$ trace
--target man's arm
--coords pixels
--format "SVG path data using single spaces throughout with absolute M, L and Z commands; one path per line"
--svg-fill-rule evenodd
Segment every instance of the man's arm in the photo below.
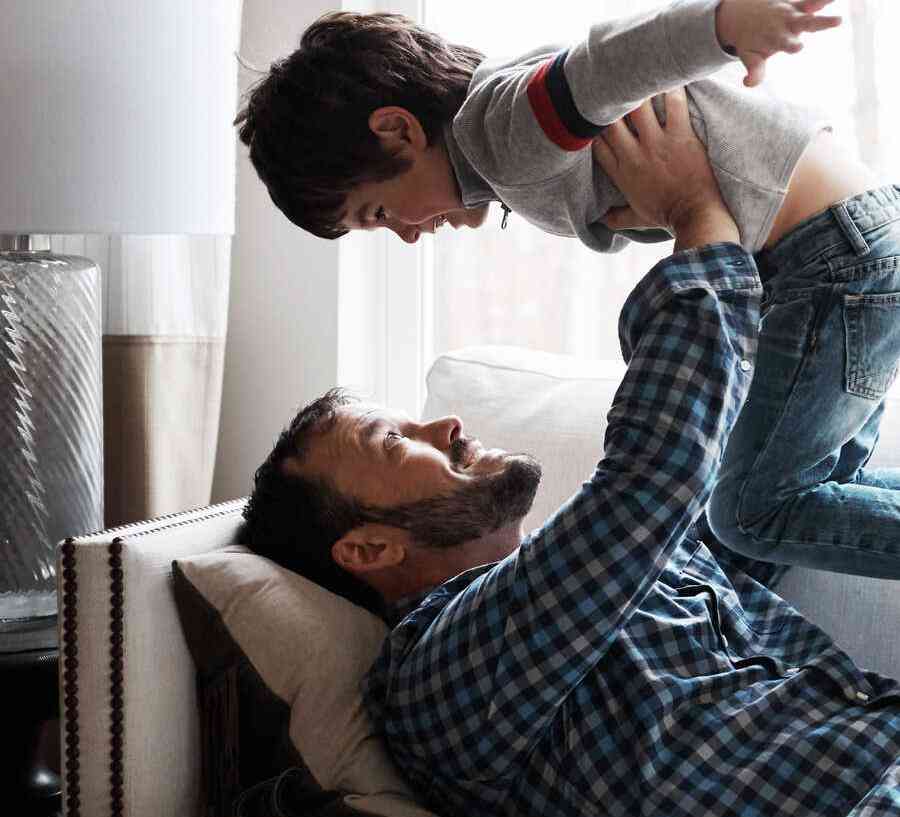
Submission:
M 609 155 L 622 166 L 637 165 L 628 184 L 633 209 L 672 227 L 683 250 L 655 265 L 627 300 L 620 320 L 620 337 L 628 369 L 610 410 L 604 455 L 591 479 L 520 549 L 450 599 L 424 633 L 398 661 L 390 676 L 391 692 L 386 728 L 395 751 L 415 753 L 446 775 L 487 781 L 513 774 L 552 721 L 561 703 L 587 673 L 597 666 L 641 602 L 710 496 L 727 439 L 752 381 L 761 288 L 753 258 L 732 242 L 737 229 L 724 206 L 706 157 L 689 125 L 683 94 L 673 100 L 666 128 L 640 142 L 613 142 Z
M 516 774 L 568 695 L 600 662 L 653 585 L 676 546 L 708 501 L 727 438 L 751 383 L 761 288 L 752 257 L 735 244 L 718 243 L 672 255 L 652 269 L 625 304 L 620 328 L 629 366 L 609 413 L 604 456 L 590 480 L 515 553 L 479 577 L 451 599 L 391 671 L 389 702 L 384 719 L 388 738 L 399 758 L 418 753 L 440 776 L 488 781 Z

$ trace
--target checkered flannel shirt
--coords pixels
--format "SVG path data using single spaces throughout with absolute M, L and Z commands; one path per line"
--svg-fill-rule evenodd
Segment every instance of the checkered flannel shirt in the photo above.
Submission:
M 746 572 L 725 563 L 691 533 L 711 490 L 727 439 L 752 378 L 761 289 L 753 258 L 733 244 L 719 244 L 676 254 L 654 267 L 628 299 L 622 313 L 619 338 L 629 367 L 609 413 L 604 456 L 589 481 L 505 560 L 463 573 L 431 591 L 398 621 L 363 684 L 365 703 L 399 766 L 429 805 L 441 814 L 463 817 L 511 815 L 710 817 L 714 815 L 900 815 L 900 688 L 895 682 L 859 669 L 825 634 Z

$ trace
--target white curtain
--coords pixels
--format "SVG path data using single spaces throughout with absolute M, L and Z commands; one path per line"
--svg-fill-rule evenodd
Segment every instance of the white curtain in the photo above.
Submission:
M 601 255 L 588 250 L 577 241 L 545 235 L 512 214 L 507 231 L 499 230 L 500 212 L 492 212 L 488 225 L 477 231 L 448 231 L 435 237 L 433 257 L 433 353 L 479 343 L 501 343 L 618 361 L 617 321 L 622 304 L 639 277 L 670 250 L 671 244 L 633 245 L 617 255 Z M 805 50 L 796 56 L 779 55 L 768 62 L 767 85 L 771 92 L 824 110 L 831 115 L 837 135 L 888 182 L 900 183 L 900 112 L 897 108 L 896 77 L 900 76 L 900 51 L 894 42 L 900 27 L 900 3 L 895 0 L 838 0 L 825 11 L 844 15 L 844 24 L 838 29 L 804 37 Z M 500 2 L 487 5 L 479 0 L 424 0 L 424 24 L 452 40 L 477 47 L 490 56 L 511 55 L 550 41 L 569 42 L 584 36 L 593 21 L 661 6 L 661 0 L 607 0 L 591 4 L 578 0 L 557 0 L 552 5 Z M 743 71 L 728 69 L 738 83 Z
M 231 236 L 52 236 L 53 252 L 86 256 L 100 265 L 103 291 L 104 493 L 106 526 L 111 526 L 207 504 L 210 498 L 220 411 L 230 267 Z

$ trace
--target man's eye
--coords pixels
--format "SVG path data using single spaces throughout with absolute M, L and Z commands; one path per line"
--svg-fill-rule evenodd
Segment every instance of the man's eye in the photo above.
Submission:
M 385 221 L 385 210 L 383 206 L 380 206 L 375 212 L 374 216 L 376 221 Z

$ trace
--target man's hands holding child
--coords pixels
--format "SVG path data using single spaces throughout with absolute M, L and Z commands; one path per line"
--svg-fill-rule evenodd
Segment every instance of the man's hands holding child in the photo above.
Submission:
M 805 32 L 815 32 L 840 25 L 842 19 L 838 16 L 816 15 L 833 0 L 722 0 L 716 11 L 716 31 L 719 42 L 725 49 L 732 50 L 743 62 L 748 72 L 743 83 L 749 87 L 757 86 L 764 79 L 766 59 L 779 52 L 795 53 L 804 48 L 798 36 Z
M 705 147 L 696 135 L 690 121 L 686 93 L 682 88 L 665 94 L 666 126 L 660 125 L 649 99 L 627 116 L 638 135 L 631 133 L 623 118 L 609 125 L 593 142 L 593 154 L 605 172 L 627 199 L 629 206 L 611 209 L 602 220 L 612 229 L 635 227 L 663 227 L 676 237 L 676 250 L 718 241 L 739 241 L 738 229 L 723 200 L 708 159 Z

